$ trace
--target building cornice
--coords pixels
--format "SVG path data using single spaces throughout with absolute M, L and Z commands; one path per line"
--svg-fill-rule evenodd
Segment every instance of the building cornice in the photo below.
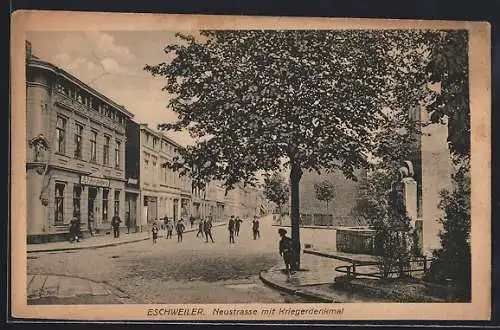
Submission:
M 39 59 L 30 58 L 27 62 L 27 65 L 32 68 L 37 68 L 49 71 L 56 75 L 74 83 L 78 86 L 107 104 L 128 117 L 133 119 L 134 114 L 128 111 L 124 106 L 119 104 L 107 97 L 103 94 L 95 89 L 91 87 L 73 75 L 49 62 L 43 61 Z

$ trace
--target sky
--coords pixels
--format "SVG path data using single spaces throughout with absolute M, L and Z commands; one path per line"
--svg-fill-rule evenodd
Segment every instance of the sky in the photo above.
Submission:
M 169 97 L 168 93 L 160 90 L 165 84 L 164 79 L 160 77 L 154 78 L 150 73 L 143 70 L 145 64 L 153 65 L 169 60 L 163 50 L 167 44 L 176 43 L 175 32 L 169 31 L 91 31 L 59 32 L 29 32 L 26 39 L 32 43 L 32 54 L 67 71 L 119 104 L 123 105 L 129 111 L 134 114 L 134 121 L 141 123 L 147 123 L 149 127 L 155 129 L 158 124 L 175 121 L 176 115 L 173 111 L 167 108 Z M 194 143 L 187 132 L 164 132 L 167 136 L 184 146 Z

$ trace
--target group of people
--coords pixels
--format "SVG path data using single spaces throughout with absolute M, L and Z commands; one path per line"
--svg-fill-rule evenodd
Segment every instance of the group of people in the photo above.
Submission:
M 81 229 L 81 218 L 79 212 L 75 212 L 69 223 L 69 233 L 70 239 L 69 237 L 70 242 L 80 242 L 83 236 Z M 111 220 L 111 225 L 113 232 L 114 238 L 119 238 L 120 232 L 120 225 L 122 221 L 118 214 L 114 214 Z M 92 211 L 89 211 L 88 218 L 88 229 L 91 236 L 95 236 L 94 219 L 94 215 Z M 127 220 L 127 227 L 128 233 L 130 229 L 128 217 Z
M 204 238 L 206 243 L 208 243 L 208 239 L 210 238 L 211 242 L 214 243 L 214 238 L 213 240 L 211 229 L 212 231 L 212 220 L 210 219 L 200 219 L 198 230 L 196 237 L 197 237 L 201 234 L 202 239 Z
M 175 227 L 177 235 L 177 240 L 178 242 L 182 242 L 183 238 L 183 234 L 186 228 L 183 218 L 181 218 L 177 221 L 174 220 L 173 222 L 167 217 L 164 218 L 164 223 L 161 227 L 165 229 L 166 233 L 166 239 L 172 239 L 172 236 L 174 228 Z M 153 243 L 157 242 L 158 235 L 160 228 L 155 220 L 152 227 L 152 231 Z
M 243 221 L 238 217 L 231 216 L 231 217 L 228 223 L 229 238 L 229 242 L 234 244 L 235 242 L 235 235 L 239 237 L 239 233 L 241 225 Z M 260 238 L 260 224 L 257 216 L 254 216 L 254 220 L 252 220 L 252 227 L 253 237 L 255 241 L 257 238 Z

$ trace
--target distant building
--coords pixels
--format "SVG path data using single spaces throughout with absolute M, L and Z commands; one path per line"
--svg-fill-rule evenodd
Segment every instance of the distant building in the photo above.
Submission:
M 41 60 L 31 54 L 31 44 L 26 42 L 26 75 L 26 128 L 27 216 L 27 242 L 43 242 L 65 238 L 68 232 L 68 225 L 73 216 L 80 216 L 81 228 L 83 232 L 88 232 L 89 214 L 93 213 L 94 219 L 93 226 L 99 231 L 110 231 L 111 218 L 117 213 L 123 220 L 125 211 L 125 164 L 126 122 L 134 116 L 123 107 L 81 81 L 74 76 L 52 64 Z
M 191 210 L 191 203 L 192 187 L 191 182 L 188 176 L 181 176 L 168 166 L 178 154 L 177 148 L 181 148 L 181 146 L 161 133 L 153 130 L 145 124 L 140 124 L 140 177 L 141 223 L 141 227 L 144 228 L 156 221 L 165 217 L 175 220 L 182 218 L 186 219 L 190 216 Z

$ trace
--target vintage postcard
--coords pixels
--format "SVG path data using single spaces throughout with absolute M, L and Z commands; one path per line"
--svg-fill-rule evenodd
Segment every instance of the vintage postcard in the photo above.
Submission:
M 189 321 L 252 320 L 485 320 L 490 318 L 491 283 L 490 176 L 490 24 L 482 22 L 140 14 L 20 11 L 12 15 L 12 58 L 11 277 L 12 317 L 25 319 Z

